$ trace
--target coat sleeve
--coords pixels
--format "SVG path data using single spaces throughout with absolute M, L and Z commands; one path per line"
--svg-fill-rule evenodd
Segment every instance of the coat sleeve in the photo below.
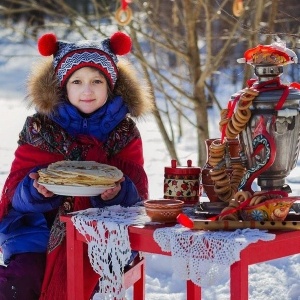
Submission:
M 7 214 L 8 211 L 11 206 L 12 200 L 15 194 L 16 189 L 18 185 L 22 185 L 24 178 L 28 175 L 30 171 L 37 166 L 47 165 L 53 162 L 58 161 L 63 159 L 63 156 L 60 154 L 56 154 L 41 150 L 37 147 L 26 144 L 18 146 L 15 152 L 15 157 L 12 164 L 9 176 L 6 180 L 2 191 L 0 205 L 0 221 L 3 216 Z M 21 186 L 18 187 L 21 189 Z M 20 193 L 20 190 L 17 192 Z
M 61 205 L 63 197 L 61 196 L 45 197 L 37 191 L 33 184 L 33 180 L 27 175 L 18 185 L 15 191 L 14 195 L 12 199 L 12 204 L 13 208 L 17 211 L 26 213 L 29 212 L 42 212 L 42 213 L 53 210 L 53 209 L 57 208 Z M 31 171 L 36 172 L 38 168 L 36 168 Z

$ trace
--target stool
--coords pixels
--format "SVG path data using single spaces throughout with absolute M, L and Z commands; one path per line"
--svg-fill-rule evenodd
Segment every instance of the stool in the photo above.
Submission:
M 145 298 L 145 260 L 144 258 L 140 258 L 139 254 L 138 256 L 134 258 L 130 265 L 126 266 L 124 269 L 124 287 L 126 291 L 128 288 L 133 287 L 133 300 L 144 300 Z
M 145 260 L 144 258 L 140 258 L 139 255 L 138 255 L 129 266 L 126 266 L 124 272 L 124 285 L 125 289 L 127 289 L 132 286 L 133 288 L 133 300 L 144 300 L 145 298 Z
M 133 287 L 133 300 L 144 300 L 145 298 L 145 260 L 142 256 L 142 259 L 138 254 L 131 263 L 124 268 L 123 281 L 124 287 L 126 291 L 129 287 Z

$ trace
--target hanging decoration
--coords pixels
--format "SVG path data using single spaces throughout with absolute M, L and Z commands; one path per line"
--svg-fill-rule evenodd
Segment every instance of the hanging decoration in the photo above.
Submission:
M 115 16 L 115 18 L 118 24 L 124 26 L 128 25 L 131 22 L 132 18 L 132 11 L 128 4 L 131 3 L 131 0 L 121 0 L 121 5 L 117 10 Z

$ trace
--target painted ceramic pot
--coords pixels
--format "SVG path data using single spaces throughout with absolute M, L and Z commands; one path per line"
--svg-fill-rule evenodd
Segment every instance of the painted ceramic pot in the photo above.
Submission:
M 187 161 L 187 166 L 177 166 L 177 161 L 172 159 L 171 163 L 171 167 L 165 167 L 164 184 L 164 199 L 178 199 L 184 202 L 185 206 L 189 206 L 197 204 L 201 195 L 202 186 L 200 184 L 201 168 L 192 166 L 192 161 L 190 160 Z

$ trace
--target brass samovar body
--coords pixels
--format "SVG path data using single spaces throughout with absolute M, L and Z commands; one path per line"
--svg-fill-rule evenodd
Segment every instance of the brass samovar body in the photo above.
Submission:
M 263 83 L 265 87 L 270 90 L 260 92 L 258 96 L 254 99 L 250 108 L 251 112 L 251 117 L 245 128 L 239 135 L 239 140 L 241 145 L 243 160 L 248 171 L 255 168 L 258 165 L 263 162 L 266 155 L 266 150 L 262 149 L 258 154 L 254 155 L 253 142 L 258 127 L 262 121 L 268 135 L 275 145 L 275 159 L 272 165 L 257 176 L 257 183 L 262 190 L 284 190 L 291 192 L 285 180 L 297 163 L 299 153 L 300 141 L 300 116 L 299 111 L 300 95 L 300 91 L 294 88 L 288 87 L 281 89 L 272 89 L 274 84 L 281 85 L 280 78 L 284 68 L 275 64 L 259 64 L 254 66 L 255 73 L 258 78 L 251 88 L 255 88 Z M 279 109 L 276 109 L 279 99 L 283 98 L 283 93 L 286 93 L 284 102 Z

